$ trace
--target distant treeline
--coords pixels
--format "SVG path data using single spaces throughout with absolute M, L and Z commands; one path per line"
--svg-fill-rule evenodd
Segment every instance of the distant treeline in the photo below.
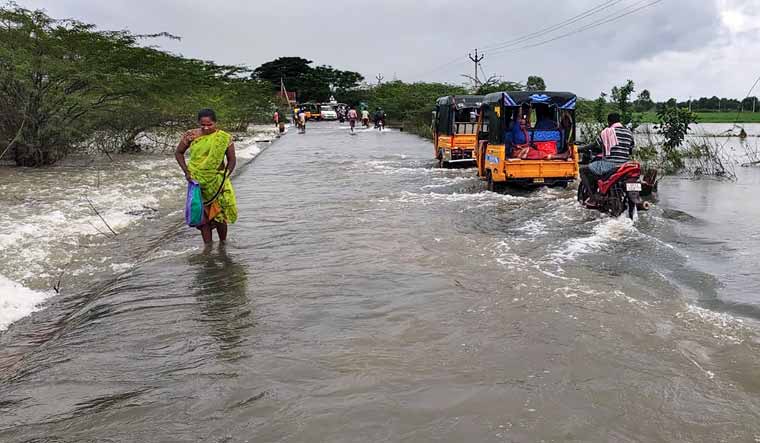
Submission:
M 669 106 L 676 106 L 680 108 L 690 109 L 694 112 L 706 113 L 711 112 L 760 112 L 760 102 L 758 102 L 758 98 L 753 96 L 742 99 L 711 97 L 702 97 L 698 99 L 683 101 L 679 101 L 675 98 L 671 98 L 665 101 L 656 102 L 652 99 L 651 94 L 646 88 L 634 97 L 630 95 L 632 110 L 639 113 L 656 112 Z M 609 95 L 603 92 L 600 96 L 602 100 L 616 102 L 615 92 Z M 580 100 L 591 104 L 594 101 L 588 100 Z

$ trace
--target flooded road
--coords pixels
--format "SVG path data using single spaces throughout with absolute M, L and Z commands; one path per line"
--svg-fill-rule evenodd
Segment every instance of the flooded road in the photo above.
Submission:
M 51 299 L 47 308 L 16 323 L 0 337 L 0 441 L 77 441 L 344 442 L 367 441 L 525 442 L 540 441 L 760 441 L 759 275 L 751 267 L 757 256 L 757 202 L 736 203 L 729 212 L 725 207 L 732 194 L 714 183 L 667 179 L 661 186 L 662 203 L 634 223 L 580 209 L 571 188 L 497 194 L 486 192 L 471 170 L 434 170 L 429 142 L 404 133 L 365 131 L 352 136 L 335 124 L 317 124 L 304 135 L 292 133 L 277 142 L 234 179 L 241 214 L 227 246 L 201 251 L 197 232 L 178 225 L 179 215 L 169 209 L 146 230 L 108 246 L 131 264 Z M 5 264 L 0 273 L 21 280 L 26 266 Z M 758 172 L 748 169 L 734 187 L 752 188 Z

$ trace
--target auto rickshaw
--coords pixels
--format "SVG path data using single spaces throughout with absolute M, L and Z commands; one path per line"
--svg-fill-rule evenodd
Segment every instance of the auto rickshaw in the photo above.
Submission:
M 482 104 L 483 96 L 446 96 L 438 99 L 433 113 L 434 155 L 439 162 L 439 166 L 447 168 L 455 165 L 460 166 L 474 166 L 476 161 L 474 151 L 477 144 L 477 119 L 478 111 Z
M 488 182 L 488 190 L 500 191 L 508 184 L 531 186 L 566 186 L 578 176 L 578 154 L 575 144 L 576 129 L 575 112 L 577 97 L 568 92 L 521 91 L 517 92 L 499 92 L 486 95 L 480 109 L 478 121 L 478 142 L 475 154 L 479 177 Z
M 321 116 L 320 111 L 319 104 L 310 102 L 306 102 L 299 105 L 300 108 L 304 109 L 306 118 L 308 120 L 321 120 Z

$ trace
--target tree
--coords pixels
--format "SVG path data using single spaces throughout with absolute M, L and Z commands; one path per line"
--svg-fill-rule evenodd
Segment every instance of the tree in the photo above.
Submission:
M 620 113 L 622 122 L 625 126 L 630 126 L 633 120 L 632 108 L 630 98 L 635 90 L 635 86 L 633 80 L 628 80 L 625 84 L 619 87 L 614 87 L 611 92 L 612 99 L 617 108 Z
M 115 141 L 119 150 L 138 148 L 134 140 L 142 131 L 167 126 L 186 126 L 199 108 L 215 107 L 224 124 L 239 128 L 245 126 L 272 103 L 269 84 L 247 79 L 249 69 L 183 58 L 139 44 L 144 38 L 173 37 L 163 33 L 150 36 L 133 35 L 127 31 L 99 31 L 92 25 L 72 20 L 56 20 L 39 11 L 32 11 L 10 4 L 0 8 L 0 145 L 10 144 L 8 151 L 19 166 L 38 166 L 51 164 L 62 158 L 72 149 L 88 141 L 97 140 L 109 139 Z
M 697 116 L 687 109 L 679 108 L 675 99 L 672 99 L 657 113 L 659 122 L 655 127 L 664 138 L 662 151 L 663 161 L 666 171 L 672 172 L 676 172 L 680 170 L 684 167 L 683 155 L 679 150 L 687 134 L 690 129 L 690 125 L 697 122 Z
M 545 82 L 542 77 L 538 76 L 529 76 L 526 83 L 525 89 L 528 91 L 546 91 L 546 86 Z
M 525 88 L 525 86 L 517 82 L 507 81 L 502 81 L 502 82 L 486 84 L 481 85 L 476 91 L 476 95 L 484 95 L 495 92 L 499 92 L 503 91 L 507 92 L 514 91 L 523 91 Z
M 7 139 L 19 128 L 24 127 L 11 150 L 17 165 L 32 166 L 51 164 L 63 157 L 74 144 L 81 142 L 91 135 L 99 115 L 138 93 L 143 74 L 140 69 L 144 64 L 135 51 L 129 51 L 135 45 L 135 37 L 125 32 L 96 32 L 93 26 L 72 20 L 60 21 L 52 19 L 40 11 L 31 11 L 11 4 L 0 9 L 0 20 L 6 25 L 0 28 L 0 88 L 3 92 L 0 112 L 3 116 L 0 126 L 0 140 Z
M 654 107 L 654 103 L 651 98 L 651 94 L 648 90 L 644 89 L 639 93 L 635 102 L 634 103 L 634 107 L 637 112 L 645 112 L 649 111 Z
M 598 98 L 594 102 L 593 110 L 594 120 L 598 123 L 602 125 L 607 125 L 607 93 L 602 92 Z
M 312 61 L 299 57 L 283 57 L 272 61 L 265 63 L 254 70 L 252 76 L 255 79 L 269 82 L 274 90 L 279 90 L 283 79 L 288 89 L 296 92 L 299 101 L 326 101 L 332 94 L 343 95 L 356 88 L 365 78 L 357 72 L 339 70 L 327 65 L 312 67 Z

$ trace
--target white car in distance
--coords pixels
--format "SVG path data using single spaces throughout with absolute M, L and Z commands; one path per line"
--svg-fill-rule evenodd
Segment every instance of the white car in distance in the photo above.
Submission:
M 336 110 L 332 106 L 328 105 L 321 105 L 320 108 L 320 115 L 322 120 L 337 120 L 338 118 Z

